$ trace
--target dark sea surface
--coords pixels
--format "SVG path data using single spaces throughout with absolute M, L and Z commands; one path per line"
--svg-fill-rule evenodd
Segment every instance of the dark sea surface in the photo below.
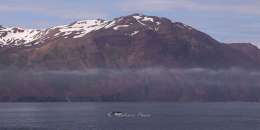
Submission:
M 0 103 L 0 129 L 3 130 L 260 130 L 260 103 Z M 110 113 L 111 112 L 122 112 L 116 115 Z

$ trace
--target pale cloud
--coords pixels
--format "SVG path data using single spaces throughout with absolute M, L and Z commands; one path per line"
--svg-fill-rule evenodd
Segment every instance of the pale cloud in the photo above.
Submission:
M 13 3 L 9 3 L 7 4 L 1 4 L 0 7 L 0 11 L 3 12 L 22 12 L 22 11 L 26 12 L 30 12 L 42 14 L 46 15 L 59 17 L 63 18 L 74 19 L 93 18 L 97 18 L 106 17 L 107 15 L 106 13 L 98 10 L 96 10 L 89 8 L 77 7 L 79 8 L 71 8 L 60 6 L 49 4 L 37 4 L 29 3 L 21 4 Z
M 194 11 L 204 11 L 209 12 L 207 11 L 221 12 L 246 13 L 244 14 L 260 15 L 260 11 L 259 6 L 260 8 L 260 2 L 258 1 L 254 1 L 248 2 L 248 1 L 236 3 L 235 2 L 231 3 L 224 2 L 220 3 L 210 3 L 209 1 L 203 0 L 196 0 L 198 1 L 192 0 L 126 0 L 119 3 L 118 6 L 121 10 L 126 11 L 132 12 L 133 11 L 161 11 L 171 11 L 181 9 L 181 10 Z

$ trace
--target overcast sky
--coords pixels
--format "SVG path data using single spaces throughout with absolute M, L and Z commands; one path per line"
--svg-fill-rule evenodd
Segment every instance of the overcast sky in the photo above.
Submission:
M 148 15 L 153 15 L 167 17 L 174 21 L 179 21 L 192 26 L 211 35 L 216 39 L 222 42 L 252 42 L 260 47 L 260 0 L 0 0 L 0 25 L 9 26 L 17 26 L 29 28 L 44 28 L 52 26 L 71 23 L 76 20 L 101 18 L 106 19 L 112 19 L 116 17 L 136 13 L 140 13 Z

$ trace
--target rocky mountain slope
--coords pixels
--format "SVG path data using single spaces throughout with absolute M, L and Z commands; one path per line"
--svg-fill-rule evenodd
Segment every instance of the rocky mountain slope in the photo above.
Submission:
M 120 17 L 109 21 L 100 19 L 94 20 L 87 20 L 77 21 L 72 24 L 54 27 L 42 30 L 15 28 L 7 28 L 0 26 L 0 68 L 13 67 L 28 69 L 59 70 L 85 70 L 91 68 L 145 68 L 150 67 L 181 68 L 208 68 L 215 69 L 236 67 L 250 69 L 260 69 L 260 50 L 256 47 L 249 43 L 231 44 L 227 44 L 221 43 L 204 33 L 180 22 L 174 22 L 166 18 L 152 16 L 148 16 L 140 14 L 135 14 L 127 16 Z

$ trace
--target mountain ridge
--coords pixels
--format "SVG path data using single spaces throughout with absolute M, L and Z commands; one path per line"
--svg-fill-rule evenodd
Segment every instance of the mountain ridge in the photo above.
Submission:
M 79 70 L 93 68 L 138 68 L 155 67 L 178 68 L 210 68 L 212 69 L 236 67 L 250 69 L 260 69 L 260 64 L 259 49 L 255 46 L 249 43 L 240 45 L 238 44 L 227 44 L 219 42 L 207 34 L 200 31 L 192 27 L 179 22 L 174 22 L 164 17 L 150 16 L 139 14 L 134 14 L 120 17 L 108 21 L 100 19 L 94 20 L 86 20 L 76 21 L 70 24 L 66 25 L 52 27 L 44 30 L 38 30 L 15 28 L 4 28 L 0 29 L 0 44 L 2 40 L 0 48 L 0 67 L 13 66 L 21 68 L 41 68 L 49 70 L 58 70 L 62 69 L 75 70 Z M 255 51 L 248 51 L 253 49 Z
M 3 41 L 3 39 L 7 34 L 8 36 L 7 32 L 11 32 L 13 33 L 9 35 L 19 35 L 25 31 L 36 31 L 40 33 L 48 32 L 57 29 L 71 28 L 73 30 L 70 30 L 64 31 L 66 36 L 71 32 L 76 31 L 74 32 L 81 30 L 87 31 L 87 33 L 92 32 L 90 31 L 95 31 L 97 30 L 92 30 L 90 29 L 89 32 L 87 30 L 90 26 L 91 27 L 98 25 L 99 21 L 101 23 L 107 23 L 106 27 L 105 25 L 104 27 L 107 29 L 114 26 L 115 22 L 118 22 L 119 24 L 124 24 L 119 22 L 125 18 L 131 18 L 129 17 L 136 18 L 134 19 L 138 21 L 137 22 L 145 26 L 147 26 L 148 25 L 141 22 L 148 21 L 155 22 L 152 20 L 157 19 L 155 20 L 161 19 L 165 19 L 169 21 L 171 21 L 169 19 L 162 17 L 153 16 L 149 16 L 142 14 L 135 13 L 133 14 L 126 16 L 119 17 L 112 20 L 97 19 L 91 20 L 81 20 L 75 21 L 69 24 L 65 25 L 54 26 L 46 29 L 30 29 L 18 27 L 3 27 L 1 24 L 0 29 L 1 29 L 0 32 L 5 34 L 6 35 L 2 34 L 0 36 L 0 40 Z M 29 41 L 22 39 L 22 37 L 19 37 L 18 40 L 24 40 L 25 44 L 27 43 L 34 42 L 35 40 L 39 40 L 37 38 Z M 193 28 L 189 26 L 179 22 L 175 22 L 175 23 L 181 25 L 179 26 L 187 27 L 191 29 L 193 29 Z M 5 45 L 12 44 L 13 41 L 4 41 Z M 15 36 L 9 36 L 11 37 L 10 39 L 16 40 Z M 118 28 L 122 28 L 123 25 L 120 27 L 116 27 L 113 29 L 118 30 Z M 60 31 L 56 36 L 60 33 L 63 33 L 63 31 Z M 157 25 L 160 24 L 158 21 L 156 23 Z M 23 45 L 24 44 L 20 44 L 16 46 Z M 79 30 L 76 29 L 78 28 Z M 26 37 L 28 36 L 23 36 Z M 96 21 L 96 25 L 95 23 Z

